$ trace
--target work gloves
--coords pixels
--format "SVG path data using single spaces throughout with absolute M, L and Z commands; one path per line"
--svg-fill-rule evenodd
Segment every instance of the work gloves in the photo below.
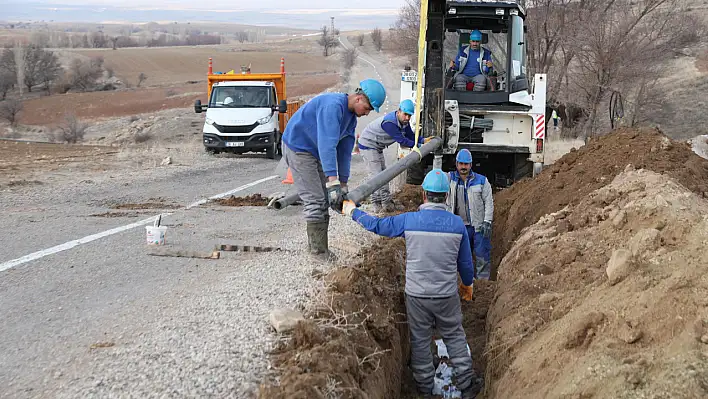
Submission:
M 432 140 L 435 136 L 429 136 L 431 137 L 427 137 L 424 139 L 424 143 L 426 144 Z
M 485 238 L 489 239 L 491 236 L 492 229 L 492 225 L 490 221 L 484 221 L 482 225 L 480 227 L 480 231 Z
M 347 216 L 351 217 L 353 212 L 356 208 L 356 204 L 352 201 L 350 200 L 346 200 L 343 202 L 342 213 Z
M 343 187 L 339 180 L 337 179 L 332 181 L 328 181 L 326 184 L 327 193 L 330 205 L 333 210 L 341 214 L 343 205 L 344 197 L 348 190 L 347 190 L 346 186 Z
M 471 301 L 473 296 L 473 287 L 472 285 L 468 286 L 464 285 L 461 281 L 458 285 L 459 291 L 460 296 L 462 300 L 467 301 Z

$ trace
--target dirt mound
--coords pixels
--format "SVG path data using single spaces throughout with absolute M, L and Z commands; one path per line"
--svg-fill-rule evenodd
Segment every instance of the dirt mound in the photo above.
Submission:
M 218 199 L 214 201 L 220 205 L 227 206 L 267 206 L 270 200 L 266 197 L 264 197 L 259 193 L 241 197 L 232 196 L 225 198 Z
M 692 152 L 688 144 L 670 140 L 656 129 L 622 129 L 594 140 L 577 150 L 571 151 L 534 179 L 528 179 L 514 184 L 511 188 L 502 191 L 495 196 L 494 232 L 492 245 L 493 251 L 493 265 L 498 265 L 522 229 L 538 221 L 541 216 L 558 211 L 567 205 L 577 204 L 590 193 L 608 184 L 630 163 L 637 168 L 645 168 L 672 177 L 692 191 L 703 196 L 708 195 L 708 162 Z
M 299 323 L 288 343 L 276 351 L 274 363 L 281 371 L 279 386 L 262 386 L 258 398 L 398 398 L 401 382 L 401 368 L 408 354 L 406 326 L 403 322 L 404 306 L 403 302 L 401 268 L 392 267 L 392 263 L 406 255 L 403 239 L 381 239 L 363 254 L 363 260 L 355 265 L 336 269 L 324 277 L 328 290 L 321 296 L 316 298 L 311 310 L 305 314 L 310 319 Z
M 501 262 L 496 296 L 488 317 L 489 338 L 488 351 L 487 386 L 489 397 L 562 398 L 612 397 L 622 398 L 708 397 L 708 255 L 708 219 L 708 201 L 685 188 L 703 193 L 700 184 L 705 184 L 704 165 L 684 153 L 684 148 L 674 144 L 638 155 L 623 146 L 634 145 L 636 151 L 661 142 L 656 135 L 635 136 L 629 131 L 610 136 L 605 144 L 621 145 L 626 157 L 614 159 L 614 165 L 643 160 L 647 167 L 662 168 L 675 179 L 646 170 L 628 170 L 611 179 L 608 175 L 614 172 L 609 160 L 591 158 L 592 151 L 603 152 L 591 146 L 587 152 L 570 154 L 556 172 L 544 173 L 541 182 L 550 192 L 552 180 L 566 182 L 573 190 L 555 191 L 566 195 L 547 207 L 561 207 L 562 202 L 576 202 L 545 217 L 524 231 Z M 593 186 L 604 175 L 603 188 L 589 192 L 571 179 L 573 169 L 577 180 Z M 538 196 L 539 206 L 553 198 L 550 194 Z M 580 161 L 598 163 L 598 168 L 578 165 Z M 607 152 L 616 154 L 617 148 L 609 146 Z M 695 183 L 686 182 L 690 172 Z M 658 158 L 663 151 L 665 159 Z

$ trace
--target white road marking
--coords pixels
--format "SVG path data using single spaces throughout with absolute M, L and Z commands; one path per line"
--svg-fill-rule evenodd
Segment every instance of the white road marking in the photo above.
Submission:
M 5 262 L 0 264 L 0 272 L 31 261 L 35 260 L 76 247 L 76 246 L 94 241 L 98 239 L 145 225 L 154 223 L 157 217 L 171 215 L 175 212 L 171 213 L 164 213 L 133 223 L 115 228 L 91 235 L 46 249 L 35 252 L 16 259 Z M 273 175 L 241 186 L 227 192 L 215 195 L 211 197 L 193 203 L 187 206 L 184 210 L 190 209 L 205 203 L 211 200 L 221 198 L 246 189 L 261 183 L 278 177 L 278 175 Z

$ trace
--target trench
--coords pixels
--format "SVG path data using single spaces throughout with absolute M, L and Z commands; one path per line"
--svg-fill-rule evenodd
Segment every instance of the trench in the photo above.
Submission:
M 404 298 L 405 264 L 405 242 L 403 238 L 379 238 L 371 247 L 363 248 L 358 263 L 334 269 L 321 277 L 327 286 L 310 313 L 305 315 L 309 320 L 299 323 L 289 339 L 283 342 L 272 354 L 273 362 L 280 374 L 279 384 L 262 384 L 258 398 L 417 398 L 415 383 L 409 368 L 410 350 L 408 327 L 406 323 Z M 474 297 L 470 302 L 462 302 L 463 324 L 472 355 L 475 371 L 483 377 L 486 369 L 484 354 L 486 343 L 486 315 L 494 295 L 494 282 L 476 282 Z M 404 211 L 416 210 L 422 202 L 421 187 L 405 185 L 396 196 L 397 202 L 404 204 Z
M 573 240 L 537 242 L 523 230 L 550 214 L 555 235 L 574 233 L 583 244 L 589 241 L 588 230 L 603 219 L 586 214 L 591 211 L 601 215 L 618 194 L 610 189 L 598 197 L 596 191 L 611 183 L 630 164 L 668 176 L 701 198 L 708 198 L 708 162 L 694 154 L 685 143 L 671 141 L 656 129 L 620 129 L 565 155 L 536 178 L 521 181 L 495 194 L 494 230 L 492 234 L 492 264 L 504 272 L 498 281 L 476 281 L 473 301 L 462 303 L 463 323 L 476 371 L 485 377 L 485 389 L 477 398 L 498 397 L 568 397 L 617 396 L 617 392 L 656 392 L 672 381 L 676 381 L 668 392 L 690 392 L 684 397 L 706 397 L 708 380 L 699 378 L 701 369 L 708 373 L 708 361 L 697 359 L 660 363 L 650 369 L 647 359 L 662 359 L 658 354 L 671 343 L 680 349 L 685 358 L 697 344 L 708 344 L 708 317 L 698 319 L 690 333 L 655 332 L 654 341 L 634 338 L 618 342 L 616 326 L 601 322 L 597 311 L 584 314 L 576 309 L 605 307 L 608 315 L 615 305 L 628 299 L 621 285 L 611 286 L 606 283 L 605 268 L 610 248 L 593 248 L 599 243 L 616 241 L 622 246 L 638 226 L 608 229 L 606 242 L 596 238 L 587 250 L 572 246 Z M 280 375 L 279 385 L 262 385 L 259 398 L 416 398 L 415 386 L 407 366 L 410 352 L 403 297 L 405 253 L 404 239 L 382 239 L 363 251 L 357 263 L 336 269 L 323 277 L 329 285 L 321 300 L 322 306 L 311 314 L 313 319 L 299 325 L 291 338 L 272 354 Z M 596 362 L 598 353 L 616 352 L 607 367 L 613 367 L 615 379 L 588 375 L 588 364 L 578 361 L 587 350 L 586 358 Z M 406 186 L 396 195 L 409 212 L 416 209 L 422 198 L 419 186 Z M 673 303 L 642 322 L 648 333 L 676 322 L 657 322 L 657 318 L 678 310 Z M 645 297 L 645 306 L 657 306 L 679 292 L 684 283 L 669 287 L 665 297 Z M 665 280 L 640 274 L 635 276 L 637 293 Z M 684 379 L 667 378 L 660 372 L 667 367 L 684 371 L 689 363 L 692 373 L 680 374 Z M 593 293 L 601 290 L 615 300 L 586 304 Z M 674 225 L 661 234 L 681 234 Z M 560 216 L 565 206 L 577 211 Z M 681 269 L 692 270 L 696 267 L 682 263 Z M 692 320 L 691 306 L 683 319 Z M 536 232 L 546 227 L 547 221 L 536 226 Z M 655 353 L 641 353 L 653 345 Z M 511 249 L 517 255 L 503 259 Z M 696 290 L 704 304 L 704 291 Z M 646 214 L 635 223 L 646 223 Z M 594 337 L 598 345 L 587 347 Z M 539 378 L 541 372 L 554 378 Z M 519 247 L 512 247 L 521 235 Z M 571 380 L 580 374 L 587 378 Z

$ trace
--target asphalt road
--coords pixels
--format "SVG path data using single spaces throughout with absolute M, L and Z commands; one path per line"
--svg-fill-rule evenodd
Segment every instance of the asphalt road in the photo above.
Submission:
M 323 268 L 298 251 L 307 246 L 300 206 L 277 211 L 260 208 L 231 208 L 199 203 L 212 196 L 229 192 L 237 196 L 259 193 L 265 195 L 293 188 L 283 185 L 275 172 L 279 163 L 258 154 L 215 159 L 193 165 L 156 168 L 147 173 L 99 172 L 93 178 L 12 189 L 1 194 L 0 201 L 0 339 L 0 397 L 54 397 L 249 396 L 270 369 L 266 353 L 277 337 L 267 325 L 268 310 L 280 306 L 295 307 L 304 301 L 315 283 L 310 275 L 313 268 Z M 293 252 L 254 254 L 224 253 L 223 259 L 211 260 L 148 256 L 144 225 L 151 224 L 150 217 L 166 212 L 162 223 L 168 227 L 167 243 L 174 248 L 208 251 L 219 243 L 277 246 Z M 331 245 L 343 255 L 356 250 L 357 240 L 370 237 L 349 220 L 333 217 Z M 397 82 L 377 59 L 371 58 L 357 71 L 357 77 L 380 73 L 394 105 L 398 104 Z M 353 156 L 352 186 L 366 177 L 360 156 Z M 168 209 L 114 209 L 117 205 L 160 202 Z M 358 131 L 381 113 L 359 119 Z M 129 212 L 123 217 L 90 216 L 108 212 Z

